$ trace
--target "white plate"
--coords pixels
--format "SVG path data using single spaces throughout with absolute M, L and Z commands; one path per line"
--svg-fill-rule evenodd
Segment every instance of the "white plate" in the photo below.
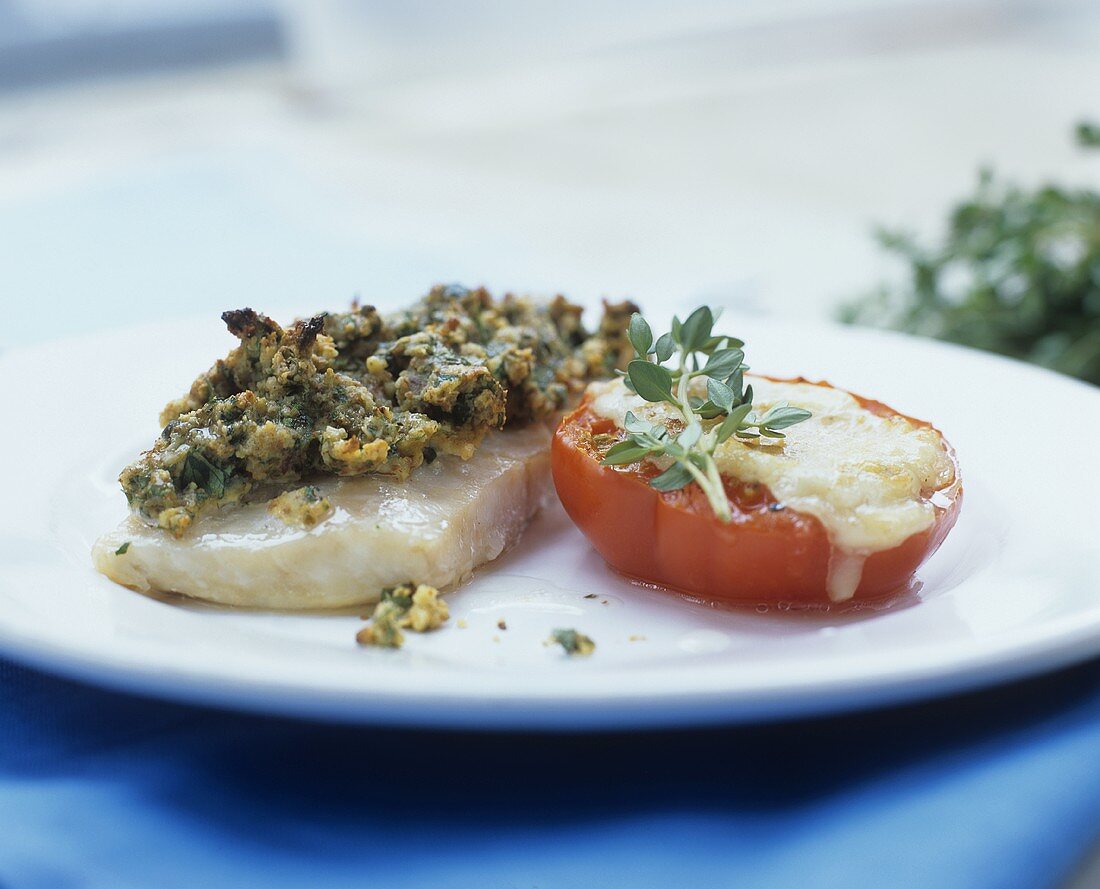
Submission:
M 750 362 L 758 372 L 822 378 L 936 423 L 958 450 L 966 491 L 960 521 L 939 553 L 921 570 L 922 590 L 891 609 L 827 616 L 713 610 L 625 582 L 607 569 L 555 504 L 534 523 L 520 545 L 451 597 L 453 620 L 439 633 L 412 637 L 401 652 L 358 649 L 356 617 L 259 614 L 169 604 L 117 587 L 91 570 L 88 553 L 94 537 L 123 517 L 126 508 L 115 479 L 120 467 L 155 437 L 157 410 L 232 343 L 215 321 L 157 326 L 47 344 L 0 357 L 5 413 L 0 463 L 5 467 L 2 558 L 0 570 L 0 649 L 13 658 L 79 679 L 171 698 L 340 720 L 450 726 L 572 729 L 747 721 L 853 708 L 929 696 L 1017 677 L 1100 654 L 1100 544 L 1095 511 L 1100 500 L 1100 391 L 1058 376 L 983 354 L 894 335 L 726 316 L 721 327 L 747 339 Z M 576 626 L 598 641 L 593 658 L 570 660 L 542 642 L 556 626 Z

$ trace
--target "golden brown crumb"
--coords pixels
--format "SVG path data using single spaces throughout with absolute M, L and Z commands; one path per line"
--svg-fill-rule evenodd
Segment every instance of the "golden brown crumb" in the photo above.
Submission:
M 435 629 L 442 625 L 450 617 L 447 603 L 438 596 L 438 591 L 433 587 L 421 584 L 416 589 L 412 596 L 412 603 L 407 613 L 401 621 L 399 625 L 421 633 Z
M 356 636 L 357 643 L 363 646 L 371 646 L 391 648 L 400 648 L 404 641 L 404 635 L 392 621 L 386 620 L 379 621 L 376 619 L 375 623 L 369 624 L 360 630 Z
M 422 633 L 437 629 L 449 618 L 449 609 L 445 601 L 440 598 L 436 588 L 422 584 L 415 586 L 410 582 L 383 591 L 382 596 L 371 617 L 371 623 L 358 632 L 356 639 L 360 645 L 394 648 L 400 648 L 404 641 L 403 628 Z
M 330 501 L 321 495 L 317 488 L 311 484 L 284 492 L 268 502 L 267 507 L 270 512 L 289 525 L 307 528 L 313 528 L 328 518 L 334 511 Z
M 507 630 L 507 625 L 505 619 L 502 618 L 498 620 L 497 625 L 498 629 L 502 630 Z

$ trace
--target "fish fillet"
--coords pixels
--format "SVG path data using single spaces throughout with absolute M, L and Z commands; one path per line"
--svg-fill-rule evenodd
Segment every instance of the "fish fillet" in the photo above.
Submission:
M 267 510 L 266 500 L 228 508 L 201 518 L 185 538 L 177 539 L 131 516 L 93 545 L 95 568 L 120 584 L 143 591 L 171 592 L 226 605 L 283 610 L 341 608 L 377 602 L 381 589 L 409 580 L 442 588 L 453 586 L 516 542 L 550 490 L 548 428 L 537 425 L 520 430 L 491 434 L 468 462 L 447 454 L 416 470 L 406 482 L 399 484 L 376 475 L 347 478 L 325 477 L 313 483 L 335 508 L 330 518 L 310 530 L 289 526 Z

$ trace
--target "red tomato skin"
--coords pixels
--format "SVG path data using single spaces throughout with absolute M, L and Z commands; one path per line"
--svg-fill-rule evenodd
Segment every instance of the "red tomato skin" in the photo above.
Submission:
M 568 515 L 612 568 L 629 577 L 711 601 L 738 604 L 793 604 L 832 605 L 827 590 L 828 567 L 835 551 L 820 520 L 779 506 L 766 487 L 725 480 L 734 518 L 729 524 L 718 521 L 703 493 L 695 484 L 674 492 L 657 492 L 646 481 L 656 472 L 646 464 L 618 467 L 601 466 L 591 443 L 591 435 L 616 431 L 613 424 L 589 411 L 587 398 L 561 422 L 552 442 L 551 463 L 555 487 Z M 947 489 L 948 505 L 935 507 L 936 515 L 930 528 L 866 559 L 853 602 L 880 600 L 907 589 L 918 567 L 936 551 L 957 519 L 962 499 L 961 482 Z M 880 403 L 855 396 L 865 408 L 876 413 L 903 416 Z

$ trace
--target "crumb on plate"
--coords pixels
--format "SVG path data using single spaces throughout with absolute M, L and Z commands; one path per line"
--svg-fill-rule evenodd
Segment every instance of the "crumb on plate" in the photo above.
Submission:
M 590 637 L 571 628 L 558 628 L 553 631 L 546 643 L 550 644 L 557 643 L 561 646 L 567 655 L 585 657 L 590 656 L 596 648 L 596 644 Z
M 424 633 L 438 628 L 449 619 L 449 609 L 446 602 L 440 598 L 437 588 L 424 584 L 416 585 L 409 582 L 384 590 L 371 618 L 371 623 L 359 631 L 355 639 L 360 645 L 393 648 L 400 648 L 404 641 L 403 629 Z

